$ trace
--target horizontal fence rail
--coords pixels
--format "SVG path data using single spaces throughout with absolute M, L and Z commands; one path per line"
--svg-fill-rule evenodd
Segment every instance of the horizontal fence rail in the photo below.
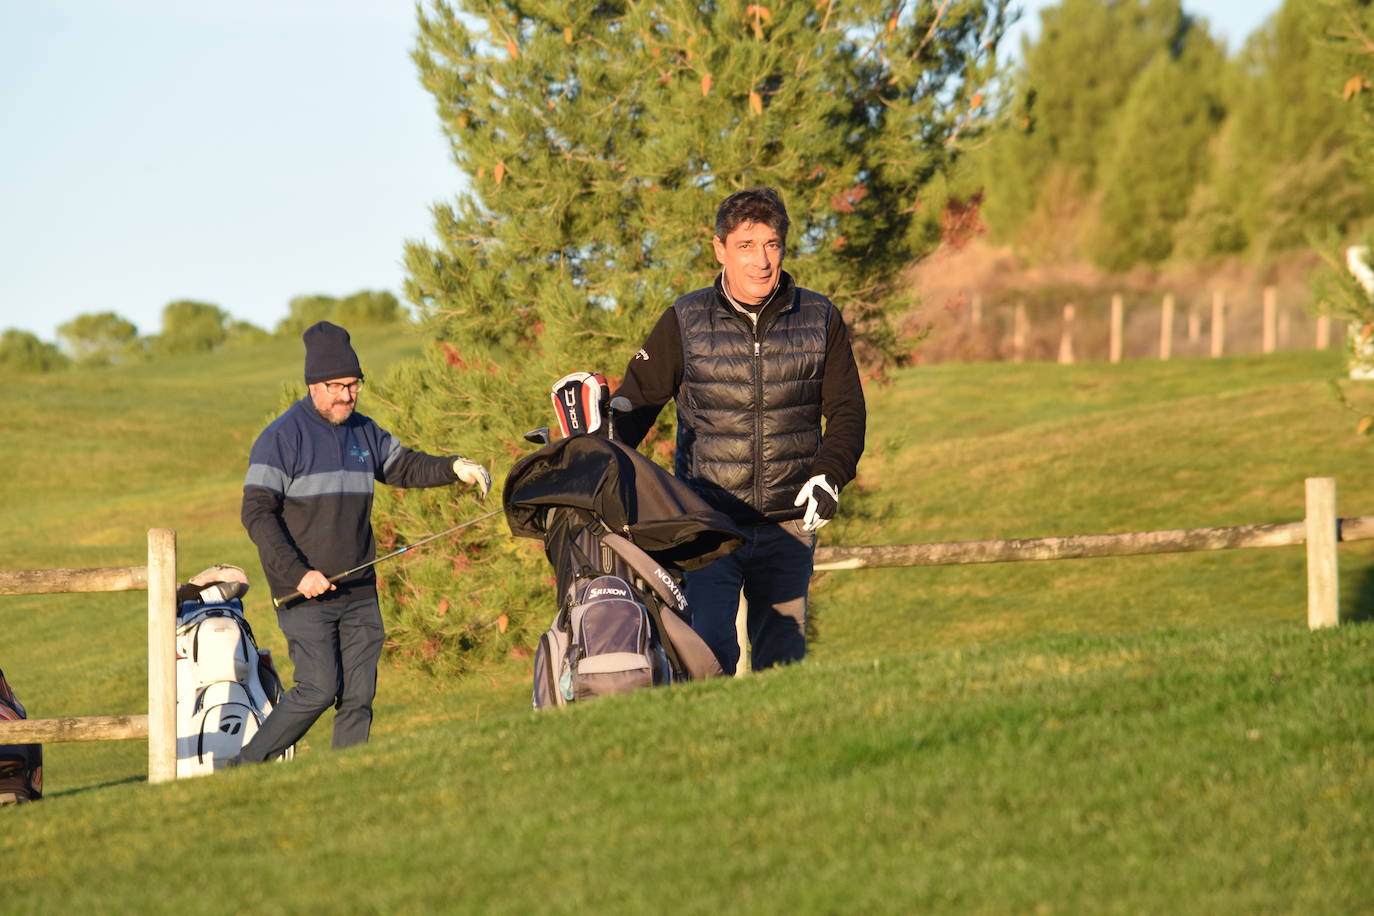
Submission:
M 148 588 L 148 570 L 146 566 L 100 568 L 0 571 L 0 596 L 86 592 L 104 592 L 142 590 Z
M 1176 553 L 1214 550 L 1292 546 L 1306 542 L 1306 522 L 1293 522 L 1242 526 L 1170 530 L 1132 533 L 878 546 L 818 547 L 815 552 L 815 571 L 825 571 L 886 567 L 954 565 Z M 1337 520 L 1339 541 L 1374 539 L 1374 515 Z
M 6 722 L 0 730 L 0 742 L 8 744 L 82 742 L 146 738 L 149 732 L 148 715 L 71 717 L 63 718 L 29 719 Z
M 1333 478 L 1308 478 L 1305 482 L 1306 518 L 1299 522 L 1075 536 L 895 545 L 816 548 L 814 570 L 818 572 L 888 567 L 953 565 L 1071 559 L 1307 545 L 1308 625 L 1312 630 L 1339 624 L 1337 544 L 1341 542 L 1374 539 L 1374 515 L 1341 519 L 1336 516 L 1336 484 Z M 746 613 L 746 603 L 741 595 L 740 616 Z

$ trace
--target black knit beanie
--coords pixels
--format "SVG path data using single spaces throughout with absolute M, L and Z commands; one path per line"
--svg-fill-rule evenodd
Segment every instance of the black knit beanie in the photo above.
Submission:
M 326 321 L 320 321 L 308 328 L 303 335 L 306 352 L 304 368 L 305 380 L 307 384 L 348 377 L 361 378 L 362 372 L 358 358 L 351 345 L 349 333 L 343 328 Z

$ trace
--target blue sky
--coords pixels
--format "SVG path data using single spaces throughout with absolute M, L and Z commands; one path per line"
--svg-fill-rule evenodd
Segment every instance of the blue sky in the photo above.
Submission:
M 0 328 L 21 328 L 55 342 L 57 326 L 79 314 L 114 310 L 147 334 L 159 331 L 162 307 L 178 298 L 204 301 L 271 330 L 296 294 L 345 295 L 365 288 L 401 291 L 403 242 L 432 236 L 429 207 L 460 192 L 463 178 L 451 161 L 434 109 L 409 58 L 416 30 L 411 0 L 248 0 L 211 4 L 173 0 L 0 0 Z M 1279 5 L 1280 0 L 1184 0 L 1186 8 L 1207 18 L 1233 49 Z M 1025 26 L 1033 28 L 1045 0 L 1029 0 Z

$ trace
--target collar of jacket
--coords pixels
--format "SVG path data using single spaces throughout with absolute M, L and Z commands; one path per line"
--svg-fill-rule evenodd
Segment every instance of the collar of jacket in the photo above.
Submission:
M 795 302 L 795 281 L 787 271 L 782 271 L 780 281 L 768 298 L 762 304 L 758 312 L 758 319 L 751 331 L 756 335 L 756 339 L 761 339 L 763 334 L 778 314 L 793 306 Z M 713 283 L 717 305 L 748 328 L 749 320 L 739 313 L 728 297 L 723 288 L 723 271 L 718 273 Z

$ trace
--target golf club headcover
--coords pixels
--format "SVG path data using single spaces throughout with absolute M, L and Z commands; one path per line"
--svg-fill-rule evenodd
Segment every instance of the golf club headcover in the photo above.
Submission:
M 829 482 L 824 475 L 816 475 L 809 479 L 800 489 L 794 501 L 795 506 L 805 506 L 802 526 L 803 530 L 813 532 L 822 527 L 832 519 L 837 511 L 839 496 L 838 491 Z
M 603 428 L 603 417 L 604 405 L 609 401 L 609 386 L 605 377 L 599 372 L 573 372 L 553 383 L 551 395 L 562 438 L 574 435 L 595 433 Z
M 479 463 L 463 457 L 455 457 L 452 466 L 454 472 L 458 480 L 478 488 L 481 496 L 485 498 L 491 486 L 491 478 L 488 470 Z

